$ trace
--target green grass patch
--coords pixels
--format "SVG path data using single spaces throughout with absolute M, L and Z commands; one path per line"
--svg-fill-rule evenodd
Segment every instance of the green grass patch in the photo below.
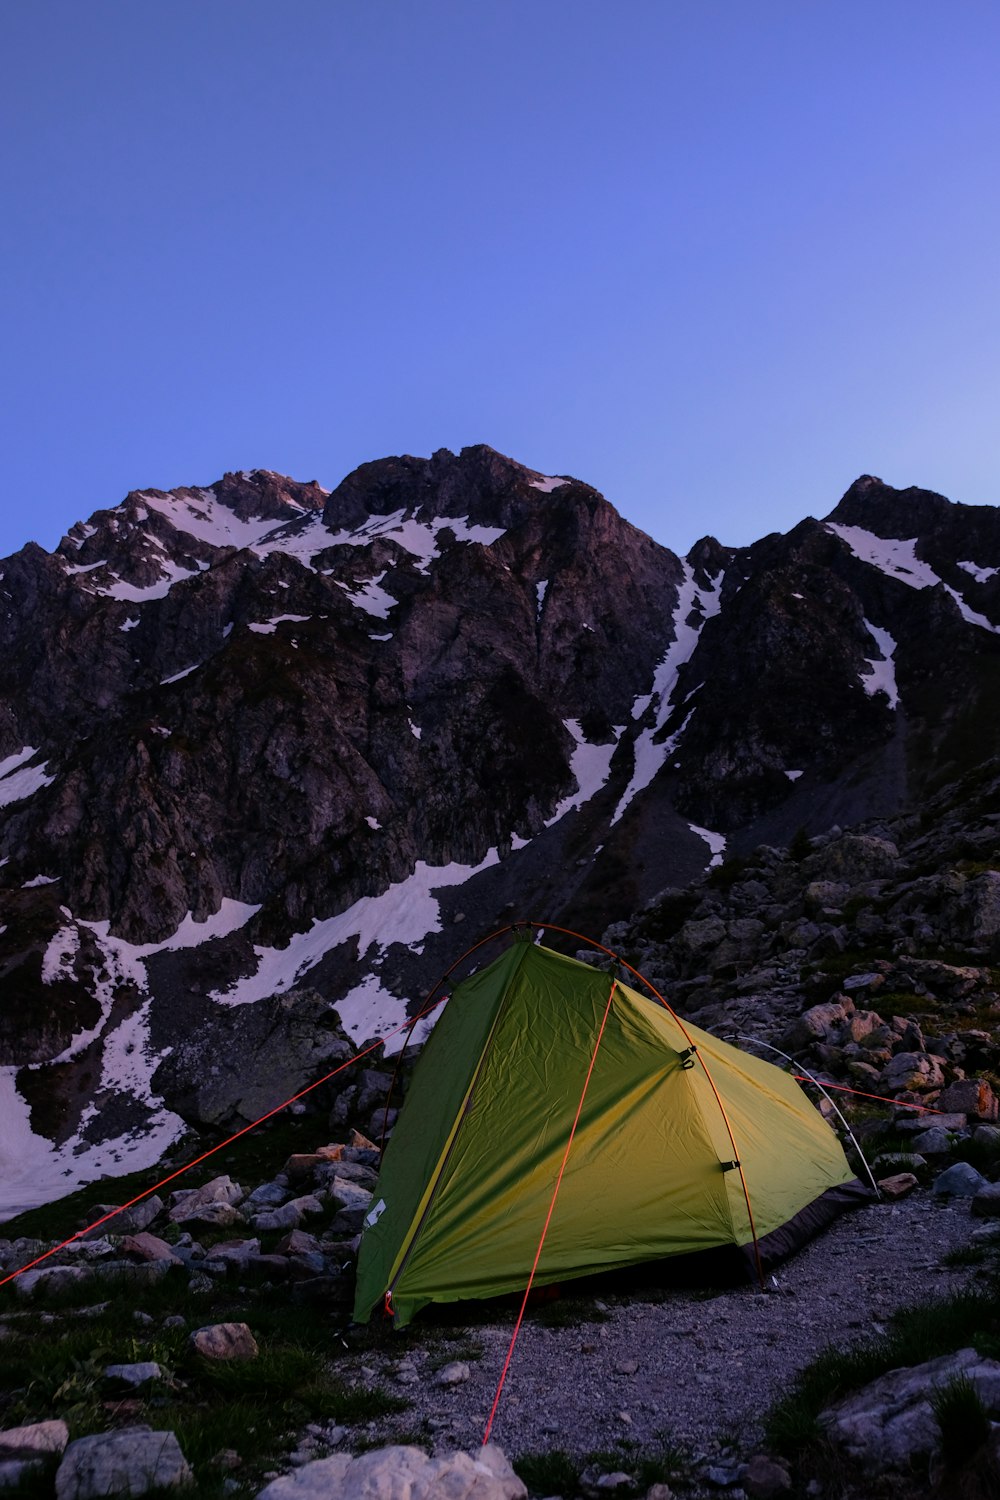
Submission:
M 582 1466 L 580 1462 L 562 1450 L 551 1450 L 546 1452 L 524 1454 L 513 1461 L 513 1468 L 532 1494 L 547 1496 L 561 1495 L 570 1500 L 579 1493 L 579 1479 Z
M 633 1442 L 623 1439 L 616 1448 L 591 1451 L 582 1456 L 573 1456 L 561 1450 L 524 1454 L 513 1461 L 514 1470 L 533 1494 L 548 1496 L 559 1495 L 571 1500 L 580 1494 L 582 1477 L 586 1471 L 605 1473 L 620 1472 L 630 1476 L 631 1484 L 615 1490 L 615 1494 L 635 1497 L 644 1495 L 654 1483 L 676 1484 L 684 1482 L 692 1476 L 692 1458 L 686 1449 L 660 1434 L 655 1445 L 647 1449 L 640 1448 Z
M 530 1320 L 547 1328 L 576 1327 L 584 1323 L 602 1323 L 608 1321 L 608 1313 L 591 1299 L 571 1298 L 561 1298 L 542 1304 L 530 1313 Z

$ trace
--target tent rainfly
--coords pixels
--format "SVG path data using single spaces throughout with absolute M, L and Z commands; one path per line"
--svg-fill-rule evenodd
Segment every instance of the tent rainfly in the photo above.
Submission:
M 572 1143 L 533 1284 L 548 1284 L 677 1255 L 729 1246 L 744 1252 L 751 1270 L 794 1249 L 856 1197 L 865 1197 L 832 1130 L 788 1074 L 679 1020 L 669 1008 L 612 979 L 607 973 L 523 939 L 456 988 L 425 1046 L 384 1158 L 359 1252 L 355 1321 L 365 1321 L 385 1300 L 400 1327 L 426 1304 L 492 1297 L 527 1287 L 570 1136 Z

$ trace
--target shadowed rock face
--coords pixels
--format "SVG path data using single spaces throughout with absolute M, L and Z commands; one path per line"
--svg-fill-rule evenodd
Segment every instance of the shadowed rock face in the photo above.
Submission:
M 354 1036 L 385 1026 L 386 1006 L 414 1001 L 467 941 L 514 916 L 537 915 L 600 930 L 662 889 L 701 872 L 726 835 L 731 849 L 896 811 L 977 764 L 991 730 L 1000 618 L 1000 533 L 996 512 L 859 479 L 830 516 L 735 552 L 706 537 L 683 560 L 634 528 L 586 483 L 541 475 L 482 446 L 364 464 L 331 492 L 264 471 L 227 475 L 212 487 L 140 492 L 74 526 L 53 555 L 31 544 L 3 563 L 0 645 L 0 971 L 9 982 L 0 1027 L 0 1058 L 52 1071 L 20 1077 L 38 1125 L 70 1143 L 90 1103 L 131 1122 L 157 1105 L 148 1080 L 165 1047 L 220 1020 L 214 993 L 258 1002 L 304 981 L 349 1009 Z

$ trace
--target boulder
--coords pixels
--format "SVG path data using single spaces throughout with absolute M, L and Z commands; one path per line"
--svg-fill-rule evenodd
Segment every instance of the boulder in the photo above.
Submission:
M 180 1041 L 153 1074 L 152 1087 L 175 1112 L 196 1125 L 237 1128 L 255 1120 L 299 1092 L 333 1064 L 353 1057 L 354 1049 L 329 1001 L 313 989 L 299 989 L 242 1006 L 214 1008 L 192 1035 Z
M 970 1207 L 972 1215 L 983 1218 L 1000 1218 L 1000 1183 L 987 1183 L 976 1192 L 972 1199 Z
M 196 1217 L 199 1211 L 211 1205 L 222 1204 L 226 1206 L 233 1206 L 241 1202 L 246 1195 L 241 1187 L 233 1182 L 229 1176 L 218 1176 L 200 1188 L 173 1195 L 175 1200 L 168 1214 L 169 1219 L 176 1223 L 186 1222 Z
M 944 1170 L 935 1180 L 932 1191 L 936 1196 L 953 1196 L 973 1199 L 987 1184 L 987 1180 L 977 1170 L 967 1163 L 959 1162 Z
M 154 1194 L 127 1208 L 109 1204 L 99 1204 L 88 1214 L 88 1222 L 94 1226 L 87 1234 L 93 1234 L 109 1232 L 120 1235 L 135 1234 L 145 1230 L 164 1209 L 163 1199 Z M 99 1223 L 109 1215 L 113 1215 L 106 1224 Z
M 739 1470 L 739 1480 L 747 1496 L 754 1500 L 775 1500 L 791 1493 L 792 1484 L 789 1470 L 785 1463 L 764 1454 L 756 1454 Z
M 945 1079 L 938 1061 L 926 1053 L 918 1052 L 911 1053 L 901 1052 L 894 1055 L 883 1070 L 881 1081 L 884 1087 L 892 1093 L 907 1091 L 923 1092 L 940 1087 Z
M 182 1264 L 181 1259 L 167 1242 L 147 1232 L 143 1232 L 124 1237 L 121 1246 L 122 1253 L 132 1254 L 145 1261 L 164 1261 L 175 1264 Z
M 49 1265 L 22 1272 L 12 1283 L 15 1290 L 23 1297 L 33 1296 L 37 1290 L 60 1290 L 69 1285 L 84 1280 L 90 1273 L 86 1267 L 59 1265 Z
M 193 1475 L 173 1432 L 139 1429 L 124 1429 L 80 1438 L 69 1444 L 56 1475 L 55 1486 L 57 1500 L 93 1500 L 114 1494 L 141 1495 L 150 1490 L 185 1486 L 193 1482 Z
M 803 1049 L 816 1042 L 832 1043 L 839 1039 L 848 1011 L 841 1001 L 830 1001 L 812 1007 L 801 1015 L 792 1025 L 785 1037 L 784 1045 L 792 1052 Z
M 502 1451 L 492 1443 L 471 1453 L 456 1452 L 430 1458 L 419 1448 L 398 1446 L 375 1449 L 353 1458 L 347 1454 L 338 1454 L 305 1464 L 290 1474 L 274 1480 L 258 1495 L 258 1500 L 342 1500 L 454 1500 L 525 1500 L 527 1489 L 514 1472 Z
M 963 915 L 968 922 L 972 939 L 975 944 L 994 952 L 1000 940 L 1000 872 L 988 870 L 968 881 L 962 899 Z
M 985 1121 L 996 1121 L 1000 1112 L 1000 1105 L 989 1082 L 984 1079 L 965 1079 L 953 1083 L 943 1090 L 937 1102 L 938 1108 L 944 1111 L 955 1111 Z
M 252 1219 L 253 1228 L 260 1232 L 272 1230 L 291 1230 L 299 1228 L 307 1215 L 316 1215 L 322 1213 L 322 1204 L 315 1195 L 306 1195 L 299 1198 L 291 1200 L 282 1206 L 256 1214 Z
M 248 1326 L 238 1321 L 205 1326 L 192 1333 L 189 1341 L 193 1349 L 204 1358 L 214 1360 L 243 1360 L 255 1358 L 259 1353 L 259 1348 Z
M 919 1132 L 913 1136 L 911 1144 L 915 1153 L 927 1156 L 943 1156 L 951 1153 L 956 1143 L 954 1134 L 936 1125 Z
M 819 1420 L 830 1439 L 873 1473 L 888 1470 L 907 1470 L 916 1459 L 925 1459 L 938 1451 L 940 1432 L 931 1407 L 934 1392 L 959 1377 L 966 1377 L 975 1387 L 987 1411 L 994 1417 L 1000 1416 L 1000 1362 L 981 1357 L 971 1348 L 937 1358 L 921 1365 L 891 1371 L 821 1414 Z
M 327 1188 L 330 1199 L 341 1208 L 369 1208 L 372 1196 L 371 1190 L 338 1174 L 328 1181 Z
M 59 1419 L 38 1422 L 0 1431 L 0 1459 L 59 1453 L 65 1449 L 69 1440 L 69 1431 L 66 1423 Z
M 878 1187 L 884 1198 L 891 1200 L 896 1200 L 906 1196 L 918 1185 L 918 1178 L 911 1172 L 902 1172 L 883 1178 L 876 1179 Z
M 898 847 L 888 840 L 871 835 L 848 834 L 836 839 L 808 856 L 803 863 L 803 873 L 810 879 L 841 882 L 851 886 L 870 881 L 892 878 L 900 861 Z

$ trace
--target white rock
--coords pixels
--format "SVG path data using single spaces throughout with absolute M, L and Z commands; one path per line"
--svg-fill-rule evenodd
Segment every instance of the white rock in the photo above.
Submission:
M 451 1386 L 468 1381 L 471 1373 L 468 1364 L 453 1360 L 441 1368 L 434 1377 L 434 1384 L 440 1386 Z
M 367 1452 L 354 1459 L 342 1453 L 304 1465 L 293 1473 L 275 1480 L 262 1491 L 257 1500 L 333 1500 L 393 1500 L 475 1500 L 524 1500 L 528 1492 L 500 1449 L 490 1444 L 471 1454 L 458 1452 L 431 1459 L 418 1448 L 396 1446 Z
M 110 1365 L 105 1368 L 104 1373 L 106 1378 L 120 1381 L 129 1386 L 136 1388 L 153 1380 L 160 1379 L 162 1372 L 158 1363 L 151 1361 L 123 1364 Z

